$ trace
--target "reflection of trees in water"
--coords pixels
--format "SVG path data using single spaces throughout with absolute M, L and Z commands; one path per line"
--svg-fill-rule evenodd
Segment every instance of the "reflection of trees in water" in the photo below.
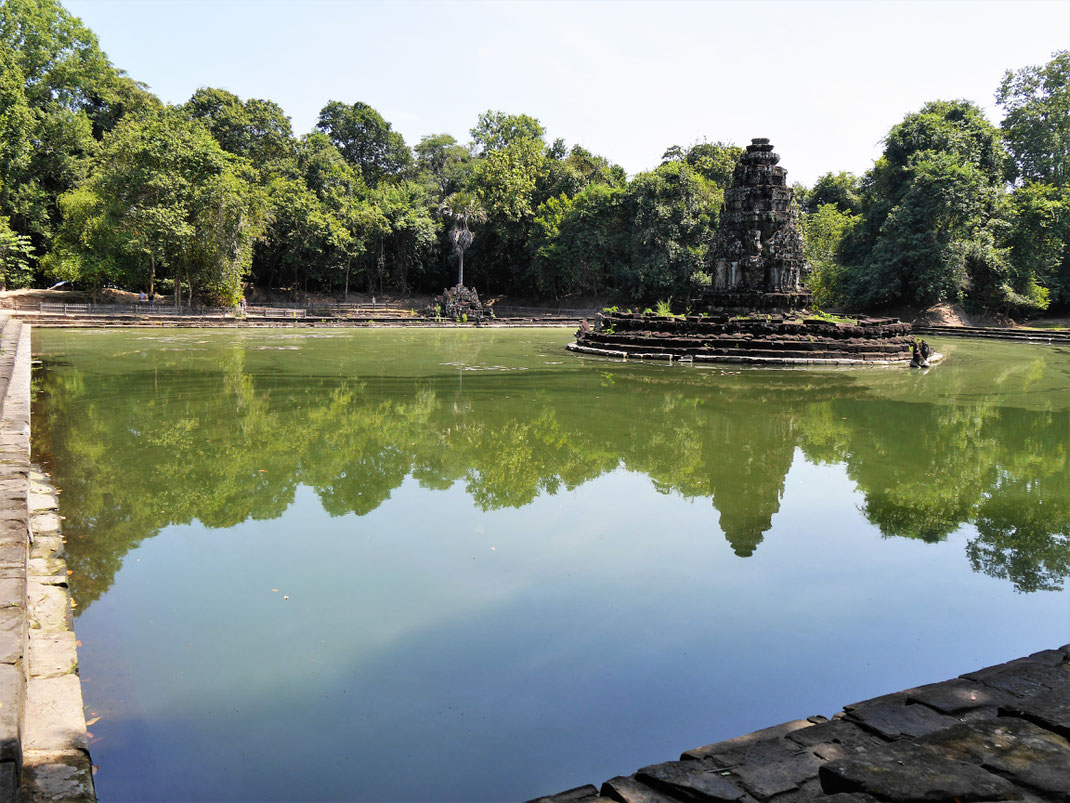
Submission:
M 982 400 L 967 406 L 886 400 L 842 374 L 752 373 L 709 380 L 708 375 L 630 369 L 556 375 L 533 370 L 510 376 L 507 401 L 495 376 L 476 372 L 439 376 L 424 379 L 274 376 L 247 369 L 244 349 L 238 344 L 215 353 L 211 371 L 202 360 L 159 357 L 153 368 L 83 374 L 57 369 L 37 378 L 35 452 L 53 468 L 62 498 L 69 555 L 82 607 L 106 591 L 127 550 L 166 526 L 199 520 L 211 528 L 277 517 L 292 503 L 298 485 L 313 487 L 330 515 L 365 514 L 377 508 L 410 475 L 426 488 L 443 489 L 460 481 L 480 509 L 524 506 L 540 494 L 575 487 L 619 466 L 648 475 L 658 490 L 713 500 L 721 528 L 737 556 L 750 556 L 773 524 L 796 447 L 815 463 L 843 464 L 864 497 L 864 514 L 885 534 L 938 542 L 966 522 L 977 526 L 966 552 L 973 569 L 1010 580 L 1021 591 L 1057 588 L 1070 571 L 1070 487 L 1067 457 L 1067 412 L 1001 408 Z

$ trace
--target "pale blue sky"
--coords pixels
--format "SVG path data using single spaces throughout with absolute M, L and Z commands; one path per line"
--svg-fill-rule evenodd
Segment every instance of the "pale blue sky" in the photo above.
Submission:
M 667 146 L 704 140 L 745 143 L 755 136 L 770 136 L 793 180 L 809 184 L 825 171 L 869 169 L 889 128 L 928 100 L 966 98 L 984 106 L 994 123 L 1000 119 L 993 97 L 1005 69 L 1047 62 L 1054 50 L 1070 48 L 1070 0 L 840 2 L 706 2 L 543 1 L 465 2 L 318 0 L 66 0 L 65 6 L 95 31 L 112 61 L 170 103 L 184 102 L 199 86 L 220 86 L 241 96 L 273 99 L 289 114 L 297 135 L 313 129 L 319 109 L 329 100 L 370 103 L 413 145 L 425 134 L 447 132 L 465 143 L 479 113 L 488 109 L 533 115 L 547 127 L 549 139 L 560 137 L 607 156 L 633 174 L 656 166 Z

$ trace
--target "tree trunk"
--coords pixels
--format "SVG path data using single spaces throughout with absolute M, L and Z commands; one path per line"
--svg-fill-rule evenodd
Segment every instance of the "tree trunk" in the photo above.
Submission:
M 347 303 L 348 300 L 350 270 L 351 260 L 347 260 L 346 267 L 345 276 L 344 299 Z
M 465 250 L 461 249 L 458 251 L 459 259 L 458 286 L 463 286 L 463 270 L 464 272 L 463 263 L 464 251 Z

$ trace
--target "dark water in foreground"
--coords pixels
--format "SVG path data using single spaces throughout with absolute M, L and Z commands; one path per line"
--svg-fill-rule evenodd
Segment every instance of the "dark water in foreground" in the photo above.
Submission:
M 1070 349 L 1017 344 L 943 341 L 948 361 L 932 370 L 747 370 L 616 363 L 567 355 L 568 331 L 35 332 L 34 450 L 61 488 L 85 696 L 101 800 L 212 799 L 519 800 L 628 772 L 700 744 L 925 682 L 1070 641 Z

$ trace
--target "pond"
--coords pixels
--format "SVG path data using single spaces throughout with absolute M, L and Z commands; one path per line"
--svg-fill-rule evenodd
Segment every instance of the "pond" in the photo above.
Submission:
M 100 800 L 520 800 L 629 772 L 696 746 L 813 713 L 830 715 L 847 703 L 947 677 L 1070 641 L 1070 348 L 960 340 L 939 342 L 948 360 L 928 372 L 897 368 L 795 370 L 623 363 L 567 354 L 567 330 L 34 331 L 34 455 L 60 487 L 82 674 Z

